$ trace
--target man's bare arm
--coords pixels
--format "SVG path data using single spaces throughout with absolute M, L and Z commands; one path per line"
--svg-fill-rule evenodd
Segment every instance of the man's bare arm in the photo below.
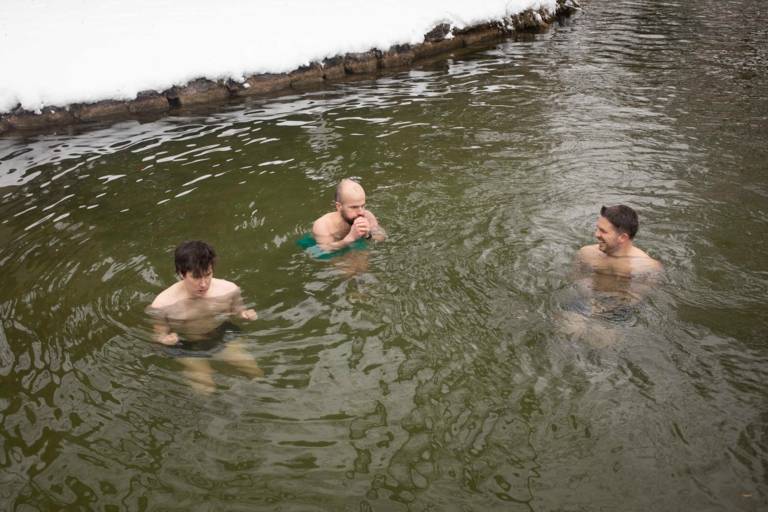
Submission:
M 350 240 L 346 237 L 341 240 L 335 240 L 333 236 L 329 235 L 315 235 L 314 237 L 317 244 L 320 248 L 327 252 L 331 252 L 342 249 L 350 245 L 354 240 Z
M 590 246 L 585 246 L 580 249 L 576 254 L 574 258 L 570 273 L 572 278 L 576 278 L 583 277 L 585 273 L 589 270 L 590 266 L 589 259 Z
M 377 241 L 384 241 L 387 237 L 387 233 L 379 223 L 374 214 L 366 210 L 366 216 L 368 219 L 370 225 L 369 234 L 371 238 Z
M 345 248 L 356 241 L 361 236 L 359 230 L 357 230 L 353 227 L 345 237 L 340 240 L 336 240 L 332 233 L 322 221 L 320 218 L 313 226 L 313 236 L 318 246 L 325 251 L 331 252 Z
M 257 318 L 257 314 L 255 310 L 250 308 L 246 309 L 239 286 L 233 294 L 231 305 L 231 313 L 245 320 L 254 320 Z
M 177 333 L 173 332 L 162 310 L 153 306 L 147 308 L 148 314 L 152 317 L 153 323 L 154 341 L 166 345 L 174 345 L 180 341 Z

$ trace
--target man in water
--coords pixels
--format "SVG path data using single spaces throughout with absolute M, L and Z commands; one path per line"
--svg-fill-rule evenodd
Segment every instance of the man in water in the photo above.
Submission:
M 335 198 L 335 211 L 326 214 L 316 220 L 313 225 L 313 235 L 319 247 L 325 251 L 336 251 L 347 247 L 362 238 L 380 241 L 386 239 L 386 234 L 379 224 L 375 216 L 366 209 L 366 195 L 361 185 L 350 179 L 343 179 L 337 186 Z
M 588 269 L 600 274 L 608 274 L 625 277 L 656 274 L 662 269 L 662 265 L 643 251 L 633 245 L 633 241 L 639 226 L 638 216 L 632 208 L 624 205 L 617 205 L 608 207 L 602 206 L 594 235 L 599 243 L 583 247 L 578 253 L 577 261 L 583 269 Z
M 620 326 L 630 325 L 636 313 L 636 306 L 648 292 L 652 283 L 660 274 L 662 265 L 642 250 L 634 246 L 633 241 L 639 226 L 638 216 L 632 208 L 624 205 L 601 207 L 594 235 L 599 243 L 582 247 L 576 256 L 577 274 L 572 290 L 576 295 L 561 316 L 562 327 L 569 336 L 585 339 L 593 347 L 604 347 L 615 343 L 621 333 Z
M 234 317 L 251 321 L 257 317 L 255 310 L 245 308 L 239 287 L 232 282 L 212 277 L 217 254 L 211 246 L 201 241 L 188 241 L 180 244 L 175 251 L 175 270 L 180 280 L 158 295 L 147 310 L 154 320 L 155 338 L 159 343 L 170 346 L 184 366 L 193 386 L 210 393 L 214 387 L 211 371 L 207 358 L 221 359 L 253 377 L 263 376 L 263 372 L 252 358 L 244 352 L 237 342 L 224 340 L 225 332 L 235 325 L 227 321 Z

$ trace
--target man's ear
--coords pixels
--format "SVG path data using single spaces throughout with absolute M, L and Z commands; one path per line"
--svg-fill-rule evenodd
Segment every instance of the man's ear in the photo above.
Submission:
M 630 239 L 629 234 L 622 232 L 619 235 L 618 239 L 621 244 L 628 242 Z
M 342 209 L 342 204 L 340 202 L 336 201 L 335 203 L 335 207 L 337 211 L 340 211 L 341 207 Z

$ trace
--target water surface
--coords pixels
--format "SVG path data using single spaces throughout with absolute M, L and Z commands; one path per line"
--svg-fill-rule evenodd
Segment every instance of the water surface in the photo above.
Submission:
M 768 13 L 760 1 L 659 2 L 654 1 L 590 2 L 582 13 L 545 34 L 370 80 L 339 84 L 327 89 L 180 114 L 145 123 L 131 121 L 48 135 L 0 138 L 0 477 L 0 500 L 4 509 L 223 510 L 758 510 L 766 505 L 768 489 L 768 246 L 768 149 Z M 238 283 L 261 319 L 240 325 L 245 348 L 266 373 L 255 381 L 214 362 L 217 389 L 209 397 L 190 388 L 179 363 L 153 344 L 143 308 L 174 279 L 172 251 L 184 239 L 207 239 L 221 254 L 215 275 Z M 664 263 L 665 277 L 622 315 L 594 315 L 584 308 L 584 289 L 570 272 L 574 253 L 590 239 L 601 204 L 631 204 L 642 216 L 636 244 Z M 368 204 L 390 234 L 389 240 L 331 261 L 316 261 L 295 243 L 330 206 L 338 179 L 358 176 L 368 193 Z M 577 336 L 566 319 L 575 313 L 586 323 Z

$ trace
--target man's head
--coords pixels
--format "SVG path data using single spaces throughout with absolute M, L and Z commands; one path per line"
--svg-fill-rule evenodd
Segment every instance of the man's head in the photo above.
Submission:
M 216 259 L 216 254 L 213 247 L 202 241 L 185 241 L 178 245 L 174 255 L 176 272 L 181 278 L 188 293 L 193 296 L 204 296 L 207 292 L 210 285 L 213 274 L 213 270 Z
M 600 211 L 600 217 L 598 220 L 595 235 L 598 241 L 598 246 L 601 251 L 607 254 L 613 254 L 622 247 L 633 240 L 637 232 L 639 225 L 638 217 L 635 211 L 630 207 L 623 205 L 616 205 L 608 207 L 603 206 Z
M 366 198 L 365 193 L 361 185 L 350 179 L 343 179 L 338 185 L 336 190 L 335 203 L 336 209 L 347 223 L 352 224 L 356 218 L 362 216 L 365 210 Z

